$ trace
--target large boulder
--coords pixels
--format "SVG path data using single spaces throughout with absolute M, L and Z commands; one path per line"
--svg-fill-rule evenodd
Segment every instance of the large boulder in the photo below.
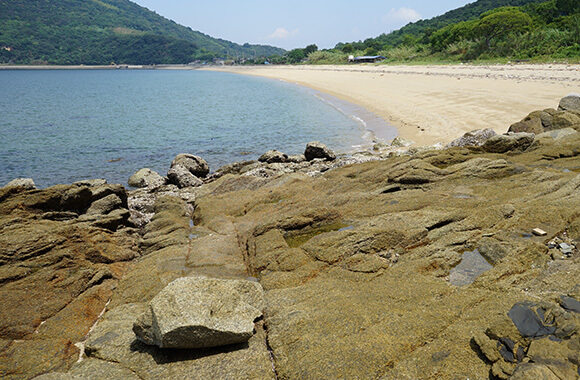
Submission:
M 149 187 L 155 188 L 161 186 L 165 184 L 165 178 L 164 178 L 156 172 L 148 168 L 144 168 L 139 170 L 130 177 L 128 181 L 129 186 L 140 188 L 144 188 Z
M 202 186 L 203 182 L 198 177 L 193 174 L 185 167 L 181 165 L 176 165 L 171 167 L 167 174 L 170 183 L 177 185 L 179 188 L 194 187 Z
M 309 162 L 315 159 L 324 159 L 330 161 L 336 159 L 335 153 L 324 144 L 317 141 L 308 143 L 305 150 L 304 155 Z
M 490 128 L 485 128 L 487 129 L 475 130 L 466 133 L 461 137 L 449 143 L 446 147 L 455 147 L 476 146 L 480 146 L 484 144 L 488 139 L 496 135 L 495 131 Z
M 151 300 L 145 313 L 134 323 L 133 330 L 139 339 L 147 344 L 167 348 L 194 348 L 213 347 L 246 342 L 251 338 L 254 332 L 254 320 L 261 316 L 264 305 L 264 297 L 262 287 L 256 282 L 241 280 L 227 280 L 198 277 L 182 277 L 172 282 Z
M 36 186 L 32 178 L 19 178 L 11 181 L 7 184 L 5 186 L 6 188 L 11 187 L 23 187 L 27 190 L 32 190 L 36 189 Z
M 527 116 L 522 120 L 511 125 L 507 132 L 517 133 L 522 132 L 530 133 L 539 134 L 544 132 L 544 126 L 542 122 L 542 111 L 534 111 Z
M 556 113 L 553 117 L 552 122 L 552 129 L 573 128 L 577 130 L 580 129 L 580 116 L 574 112 L 568 111 L 561 111 Z
M 209 166 L 207 162 L 203 158 L 190 154 L 180 154 L 171 162 L 171 168 L 179 165 L 185 168 L 193 175 L 199 178 L 205 178 L 209 173 Z
M 569 111 L 573 111 L 580 112 L 580 94 L 575 93 L 571 93 L 560 100 L 558 109 L 560 110 Z
M 270 150 L 264 154 L 257 160 L 261 162 L 272 163 L 283 163 L 288 161 L 288 155 L 277 150 Z
M 491 138 L 486 141 L 481 147 L 487 152 L 494 153 L 504 153 L 512 151 L 523 151 L 529 147 L 533 143 L 535 136 L 533 133 L 528 133 L 523 132 L 519 133 L 515 133 L 506 135 L 498 135 Z

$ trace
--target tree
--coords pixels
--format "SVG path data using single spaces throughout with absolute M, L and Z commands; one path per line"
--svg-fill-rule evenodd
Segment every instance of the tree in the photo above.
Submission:
M 474 21 L 467 21 L 448 25 L 431 34 L 429 41 L 433 51 L 442 51 L 452 44 L 464 40 L 468 40 L 473 37 Z
M 343 53 L 349 54 L 354 52 L 354 47 L 349 43 L 350 44 L 345 44 L 341 49 Z
M 580 2 L 577 1 L 579 0 L 556 0 L 556 7 L 558 11 L 565 15 L 570 15 L 580 11 Z
M 304 53 L 304 50 L 302 49 L 297 48 L 292 50 L 288 53 L 288 59 L 289 63 L 297 63 L 301 61 L 306 57 Z
M 527 30 L 532 23 L 531 17 L 527 14 L 519 10 L 515 7 L 502 7 L 491 11 L 483 13 L 479 21 L 475 26 L 475 30 L 480 36 L 484 38 L 488 48 L 491 48 L 491 40 L 504 35 L 510 32 L 523 32 Z
M 317 51 L 318 51 L 318 49 L 317 45 L 313 44 L 307 46 L 302 50 L 304 51 L 304 55 L 307 56 L 311 53 Z

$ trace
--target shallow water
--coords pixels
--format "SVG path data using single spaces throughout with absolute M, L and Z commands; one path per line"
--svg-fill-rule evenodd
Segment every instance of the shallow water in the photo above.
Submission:
M 205 158 L 213 171 L 223 164 L 256 158 L 269 149 L 277 149 L 289 154 L 302 154 L 307 141 L 320 140 L 339 153 L 351 152 L 356 147 L 367 146 L 372 135 L 368 129 L 380 122 L 361 109 L 308 89 L 281 81 L 219 72 L 143 70 L 15 70 L 0 72 L 0 168 L 0 186 L 15 178 L 31 177 L 40 188 L 90 178 L 106 178 L 109 182 L 126 184 L 128 177 L 140 168 L 148 167 L 164 175 L 174 157 L 180 153 L 192 153 Z
M 483 273 L 493 268 L 493 266 L 487 262 L 487 260 L 481 255 L 477 249 L 473 251 L 467 251 L 463 253 L 461 262 L 456 266 L 450 270 L 449 281 L 452 285 L 461 286 L 465 286 L 470 284 Z

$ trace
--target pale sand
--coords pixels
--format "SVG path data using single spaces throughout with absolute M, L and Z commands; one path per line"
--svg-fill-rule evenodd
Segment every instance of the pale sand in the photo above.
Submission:
M 469 131 L 477 129 L 492 128 L 498 133 L 505 133 L 511 124 L 522 119 L 532 111 L 549 108 L 557 108 L 560 99 L 572 92 L 580 93 L 580 65 L 548 64 L 538 65 L 519 64 L 513 65 L 475 66 L 470 65 L 424 66 L 355 65 L 349 66 L 265 66 L 208 68 L 210 69 L 279 79 L 309 87 L 361 106 L 376 114 L 397 128 L 400 136 L 413 141 L 420 145 L 431 145 L 439 142 L 447 143 Z

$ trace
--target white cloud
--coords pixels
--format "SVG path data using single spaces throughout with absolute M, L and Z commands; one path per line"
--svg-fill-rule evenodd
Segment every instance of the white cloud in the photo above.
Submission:
M 269 39 L 286 39 L 295 35 L 298 34 L 298 29 L 292 30 L 294 31 L 289 31 L 284 28 L 277 28 L 272 34 L 267 37 Z
M 404 7 L 397 9 L 392 8 L 382 19 L 386 22 L 402 22 L 406 23 L 410 22 L 414 22 L 422 18 L 420 14 L 416 10 Z

